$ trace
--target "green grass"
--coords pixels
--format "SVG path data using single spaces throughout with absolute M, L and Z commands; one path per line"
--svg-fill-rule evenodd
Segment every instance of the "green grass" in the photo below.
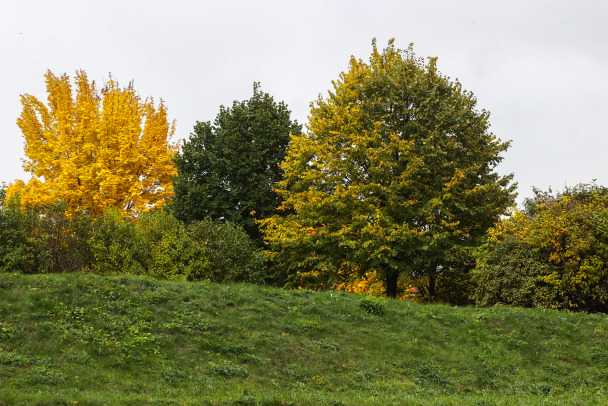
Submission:
M 256 286 L 161 281 L 142 277 L 106 277 L 84 274 L 26 276 L 0 274 L 0 405 L 402 405 L 608 405 L 608 317 L 604 315 L 576 314 L 539 309 L 495 308 L 464 308 L 367 299 L 359 295 L 331 292 L 290 291 Z

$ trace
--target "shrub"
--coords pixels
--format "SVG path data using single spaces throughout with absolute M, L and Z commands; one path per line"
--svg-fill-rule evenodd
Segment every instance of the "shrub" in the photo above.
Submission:
M 542 306 L 561 309 L 575 309 L 589 311 L 608 311 L 608 189 L 594 185 L 578 186 L 555 195 L 536 190 L 535 199 L 526 201 L 524 210 L 515 212 L 512 217 L 504 220 L 489 232 L 488 241 L 477 250 L 477 265 L 472 274 L 478 286 L 474 295 L 479 304 L 488 305 L 500 303 L 525 306 Z
M 550 307 L 557 301 L 556 292 L 540 278 L 552 274 L 551 266 L 546 259 L 530 245 L 512 238 L 501 240 L 488 243 L 479 249 L 478 254 L 479 258 L 476 269 L 473 274 L 478 286 L 473 295 L 477 303 L 484 306 L 498 304 L 504 304 L 527 307 L 545 306 Z
M 0 205 L 0 271 L 5 272 L 37 273 L 46 271 L 51 260 L 44 236 L 40 232 L 38 225 L 39 214 L 30 208 L 21 209 L 18 196 L 7 201 L 2 194 Z
M 359 307 L 369 314 L 373 315 L 382 316 L 385 314 L 386 306 L 386 301 L 375 296 L 368 295 L 362 298 L 359 302 Z
M 44 237 L 45 244 L 50 260 L 48 266 L 48 272 L 55 273 L 85 271 L 89 269 L 93 262 L 93 256 L 88 241 L 93 225 L 93 220 L 89 215 L 85 214 L 76 215 L 72 217 L 68 217 L 65 211 L 67 206 L 63 204 L 59 204 L 43 209 L 37 221 L 39 231 Z
M 209 272 L 208 249 L 191 238 L 183 223 L 178 220 L 172 215 L 163 211 L 141 214 L 138 225 L 143 233 L 149 254 L 146 274 L 167 279 L 182 279 L 195 280 L 204 279 Z
M 208 219 L 186 226 L 172 215 L 161 210 L 141 214 L 137 219 L 122 216 L 118 210 L 110 208 L 96 219 L 86 214 L 66 215 L 65 205 L 60 204 L 50 207 L 22 208 L 17 196 L 7 203 L 4 193 L 0 193 L 0 272 L 12 272 L 29 273 L 90 271 L 102 274 L 145 274 L 160 278 L 171 279 L 204 280 L 262 283 L 266 280 L 262 272 L 263 262 L 262 257 L 252 241 L 240 226 Z
M 148 252 L 144 235 L 141 229 L 134 224 L 129 218 L 123 218 L 116 209 L 108 209 L 94 222 L 88 243 L 94 260 L 94 271 L 101 274 L 115 274 L 119 273 L 144 274 L 148 261 Z
M 243 281 L 253 283 L 260 283 L 264 281 L 262 270 L 263 258 L 241 226 L 231 223 L 224 223 L 206 219 L 190 225 L 189 229 L 192 240 L 205 248 L 209 256 L 209 266 L 205 278 L 213 281 L 224 282 L 228 281 L 237 282 Z

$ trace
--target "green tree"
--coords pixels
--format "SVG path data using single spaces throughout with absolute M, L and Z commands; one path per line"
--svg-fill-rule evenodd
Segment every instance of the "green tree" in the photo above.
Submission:
M 477 265 L 472 274 L 477 286 L 474 296 L 480 305 L 503 304 L 532 307 L 537 306 L 607 312 L 608 308 L 608 189 L 594 184 L 588 185 L 583 184 L 554 195 L 549 192 L 535 191 L 535 197 L 526 201 L 524 210 L 519 210 L 490 230 L 487 242 L 479 248 Z
M 488 112 L 475 110 L 476 100 L 472 93 L 463 90 L 458 81 L 453 81 L 437 72 L 436 59 L 423 60 L 415 57 L 411 47 L 404 51 L 395 48 L 392 39 L 384 52 L 379 52 L 374 41 L 369 64 L 351 57 L 348 72 L 341 74 L 326 99 L 320 97 L 312 106 L 308 133 L 293 136 L 282 168 L 286 174 L 276 189 L 284 203 L 280 208 L 285 212 L 261 222 L 278 275 L 297 285 L 309 283 L 330 286 L 354 273 L 363 274 L 372 271 L 380 273 L 385 281 L 387 296 L 396 297 L 398 275 L 414 278 L 419 288 L 429 299 L 456 302 L 465 298 L 463 286 L 469 283 L 468 271 L 473 263 L 471 252 L 486 231 L 513 202 L 515 185 L 508 186 L 513 176 L 500 176 L 493 171 L 508 146 L 489 132 Z
M 248 101 L 234 102 L 231 108 L 221 107 L 213 125 L 209 122 L 197 122 L 190 139 L 184 142 L 181 150 L 174 159 L 179 174 L 174 180 L 175 196 L 169 209 L 177 218 L 188 223 L 207 218 L 241 224 L 251 239 L 259 240 L 260 233 L 254 218 L 264 218 L 270 216 L 278 205 L 278 196 L 272 189 L 274 184 L 283 177 L 278 163 L 284 159 L 290 133 L 297 134 L 301 133 L 301 126 L 290 118 L 290 112 L 283 102 L 276 103 L 269 94 L 261 92 L 258 83 L 253 83 L 254 94 Z

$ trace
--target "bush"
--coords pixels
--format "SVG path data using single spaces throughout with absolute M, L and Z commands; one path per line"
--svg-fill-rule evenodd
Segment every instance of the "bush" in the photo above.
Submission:
M 146 274 L 165 279 L 180 279 L 197 280 L 204 279 L 209 273 L 209 256 L 208 249 L 191 238 L 184 224 L 171 215 L 163 211 L 142 214 L 138 223 L 144 236 L 149 254 Z
M 245 232 L 242 227 L 232 223 L 223 223 L 206 219 L 193 224 L 189 228 L 191 239 L 205 248 L 209 258 L 209 268 L 204 278 L 220 282 L 239 282 L 262 283 L 265 279 L 262 272 L 263 260 L 261 254 L 255 247 L 253 242 Z
M 102 274 L 144 274 L 165 279 L 203 280 L 263 283 L 265 278 L 262 272 L 263 262 L 262 257 L 252 241 L 240 226 L 230 223 L 222 223 L 208 219 L 186 226 L 172 215 L 161 210 L 142 214 L 136 219 L 123 217 L 118 210 L 110 208 L 96 219 L 84 213 L 69 217 L 65 212 L 65 205 L 59 204 L 52 207 L 22 208 L 17 197 L 8 202 L 0 192 L 0 272 L 12 272 L 29 273 L 90 271 Z
M 25 273 L 70 272 L 85 270 L 89 268 L 93 260 L 87 241 L 91 231 L 92 221 L 91 216 L 83 215 L 71 218 L 65 216 L 65 205 L 59 204 L 53 206 L 33 208 L 29 207 L 22 208 L 19 202 L 19 196 L 8 202 L 1 201 L 0 206 L 0 271 Z
M 488 305 L 500 303 L 523 306 L 541 306 L 560 309 L 571 309 L 608 312 L 608 189 L 594 185 L 580 185 L 555 195 L 537 191 L 534 199 L 526 201 L 524 210 L 515 212 L 512 217 L 504 220 L 489 232 L 488 241 L 477 250 L 477 263 L 472 275 L 478 286 L 474 295 L 479 304 Z
M 0 205 L 0 271 L 5 272 L 36 273 L 46 271 L 51 260 L 45 237 L 40 232 L 38 225 L 39 214 L 31 209 L 21 209 L 18 197 L 5 202 L 5 197 L 2 193 Z
M 546 283 L 542 281 L 541 276 L 551 275 L 552 269 L 547 260 L 530 245 L 519 241 L 514 238 L 510 238 L 505 240 L 488 243 L 478 250 L 478 263 L 473 275 L 478 285 L 473 296 L 477 303 L 484 306 L 499 304 L 505 304 L 526 307 L 534 307 L 538 306 L 551 307 L 553 303 L 557 302 L 556 292 Z
M 135 274 L 144 274 L 148 261 L 149 254 L 147 249 L 145 237 L 141 229 L 129 218 L 123 218 L 116 209 L 108 209 L 94 222 L 88 244 L 93 257 L 94 272 L 102 274 L 118 274 L 122 273 Z
M 369 314 L 373 315 L 382 316 L 385 314 L 386 306 L 386 301 L 375 296 L 368 295 L 362 298 L 359 302 L 359 307 Z
M 37 220 L 39 232 L 44 236 L 45 246 L 49 256 L 48 271 L 53 273 L 87 271 L 91 267 L 94 260 L 88 241 L 93 225 L 93 220 L 89 215 L 83 214 L 76 216 L 68 217 L 65 212 L 67 206 L 60 204 L 43 209 Z

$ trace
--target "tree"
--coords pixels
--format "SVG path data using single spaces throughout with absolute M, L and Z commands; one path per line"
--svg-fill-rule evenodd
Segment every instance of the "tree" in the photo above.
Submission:
M 375 271 L 383 276 L 388 297 L 396 297 L 398 275 L 414 277 L 427 299 L 452 301 L 467 300 L 463 286 L 469 282 L 468 271 L 473 263 L 470 250 L 479 244 L 484 233 L 513 202 L 515 185 L 508 186 L 513 176 L 498 176 L 493 169 L 508 146 L 489 132 L 488 112 L 475 110 L 476 100 L 472 93 L 463 90 L 461 84 L 437 73 L 435 57 L 426 62 L 414 55 L 411 46 L 405 51 L 395 49 L 392 40 L 381 54 L 373 41 L 373 51 L 368 63 L 351 58 L 348 72 L 341 74 L 326 99 L 320 97 L 312 107 L 307 133 L 293 136 L 282 166 L 285 176 L 276 189 L 283 203 L 280 208 L 285 214 L 273 216 L 261 222 L 271 254 L 277 264 L 275 270 L 296 285 L 306 283 L 329 286 L 353 274 L 363 275 Z
M 264 218 L 271 215 L 278 205 L 277 195 L 272 189 L 274 184 L 282 178 L 282 172 L 277 164 L 284 159 L 290 133 L 297 134 L 301 133 L 301 126 L 290 118 L 290 112 L 283 102 L 276 103 L 269 94 L 260 92 L 259 83 L 254 83 L 254 94 L 248 101 L 236 102 L 229 109 L 222 105 L 213 125 L 209 122 L 197 122 L 190 139 L 184 142 L 181 151 L 176 154 L 175 162 L 179 175 L 174 180 L 175 197 L 169 210 L 186 223 L 208 218 L 241 224 L 252 239 L 259 240 L 260 233 L 254 218 Z
M 531 307 L 540 306 L 554 308 L 607 312 L 608 308 L 608 189 L 594 184 L 588 185 L 583 184 L 556 194 L 535 190 L 535 198 L 526 200 L 524 210 L 518 210 L 489 231 L 488 241 L 477 250 L 478 261 L 472 276 L 477 285 L 474 296 L 480 305 L 504 304 Z
M 33 176 L 27 183 L 16 181 L 7 191 L 9 196 L 20 194 L 21 204 L 33 206 L 55 204 L 60 201 L 66 203 L 68 214 L 85 213 L 94 216 L 100 215 L 106 207 L 115 207 L 122 215 L 135 214 L 163 204 L 172 194 L 171 178 L 176 172 L 172 160 L 176 148 L 168 141 L 174 132 L 174 125 L 168 124 L 166 109 L 163 102 L 155 109 L 153 99 L 142 101 L 137 95 L 131 82 L 126 88 L 122 88 L 111 78 L 99 94 L 94 82 L 89 82 L 86 74 L 83 70 L 76 72 L 75 83 L 76 91 L 74 96 L 69 75 L 55 76 L 50 70 L 45 74 L 48 97 L 48 107 L 31 94 L 20 97 L 23 110 L 17 122 L 25 138 L 25 154 L 24 169 Z

